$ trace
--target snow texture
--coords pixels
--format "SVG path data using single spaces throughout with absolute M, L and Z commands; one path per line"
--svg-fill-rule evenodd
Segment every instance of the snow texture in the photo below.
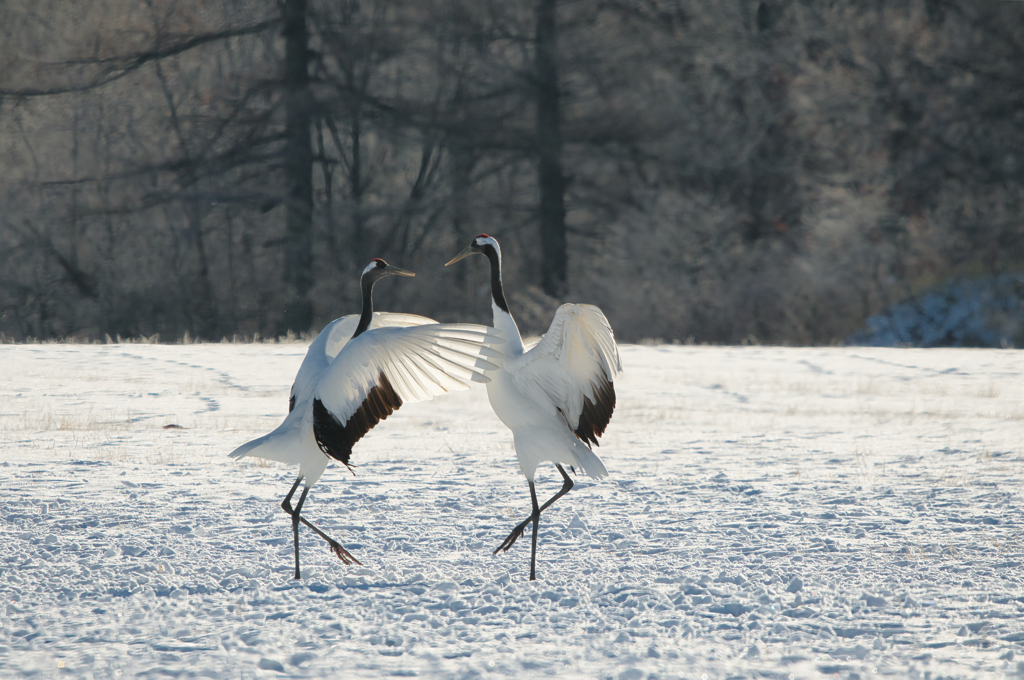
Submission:
M 278 504 L 295 477 L 287 465 L 228 460 L 232 448 L 275 427 L 286 413 L 288 389 L 305 350 L 303 345 L 0 345 L 0 677 L 420 678 L 822 678 L 1000 678 L 1024 675 L 1024 549 L 1021 522 L 1024 362 L 1018 351 L 962 349 L 623 347 L 617 409 L 599 450 L 612 476 L 598 483 L 581 476 L 574 490 L 541 516 L 537 583 L 528 582 L 529 542 L 522 539 L 507 555 L 490 553 L 529 509 L 529 493 L 514 458 L 510 434 L 490 412 L 483 387 L 404 407 L 365 436 L 355 449 L 356 476 L 333 465 L 309 495 L 307 516 L 345 544 L 366 566 L 345 568 L 310 531 L 301 530 L 304 580 L 292 580 L 290 524 Z M 545 465 L 537 481 L 543 499 L 561 486 L 556 471 Z
M 849 338 L 847 344 L 889 347 L 899 346 L 930 347 L 1012 347 L 1024 343 L 1024 275 L 1002 275 L 976 280 L 956 280 L 913 299 L 897 304 L 884 313 L 869 317 L 866 327 Z

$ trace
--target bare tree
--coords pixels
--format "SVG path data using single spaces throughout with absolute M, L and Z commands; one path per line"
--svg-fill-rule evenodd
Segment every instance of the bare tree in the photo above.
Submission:
M 313 154 L 311 138 L 311 124 L 313 120 L 313 101 L 310 86 L 309 64 L 310 58 L 306 0 L 284 0 L 282 7 L 283 33 L 285 40 L 285 50 L 283 86 L 286 112 L 285 130 L 284 167 L 286 187 L 286 239 L 284 253 L 285 310 L 282 330 L 306 331 L 310 329 L 313 320 L 312 305 L 308 297 L 313 275 L 312 259 L 313 245 Z
M 501 236 L 513 304 L 525 329 L 542 331 L 562 298 L 600 303 L 624 339 L 655 337 L 710 341 L 831 342 L 852 332 L 866 316 L 953 276 L 1016 270 L 1024 264 L 1019 214 L 1024 207 L 1021 102 L 1023 64 L 1020 3 L 905 0 L 883 4 L 804 3 L 793 0 L 644 2 L 559 0 L 219 0 L 78 1 L 0 2 L 0 197 L 0 332 L 17 337 L 182 334 L 202 337 L 309 330 L 349 307 L 358 295 L 352 272 L 377 255 L 421 271 L 420 286 L 381 287 L 381 304 L 444 317 L 483 319 L 487 310 L 476 296 L 485 274 L 469 267 L 448 272 L 438 265 L 482 230 Z
M 538 0 L 536 12 L 535 52 L 534 56 L 537 128 L 536 139 L 539 189 L 540 193 L 539 218 L 542 264 L 541 284 L 545 294 L 560 299 L 565 293 L 567 280 L 567 250 L 565 226 L 565 180 L 562 167 L 562 146 L 560 92 L 557 47 L 558 26 L 557 19 L 557 0 Z

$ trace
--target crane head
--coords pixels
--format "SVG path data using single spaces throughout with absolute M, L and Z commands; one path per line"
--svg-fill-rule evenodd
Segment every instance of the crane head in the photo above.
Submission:
M 473 239 L 471 244 L 448 262 L 445 266 L 450 265 L 463 259 L 474 253 L 479 253 L 486 254 L 489 247 L 500 257 L 500 246 L 495 238 L 486 234 L 480 234 Z
M 372 282 L 389 275 L 397 275 L 411 277 L 416 275 L 413 272 L 390 265 L 381 258 L 374 258 L 362 272 L 361 278 L 366 279 Z

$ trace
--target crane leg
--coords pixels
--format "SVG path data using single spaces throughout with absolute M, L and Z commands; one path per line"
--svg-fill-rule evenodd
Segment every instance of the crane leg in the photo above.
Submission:
M 293 531 L 293 537 L 295 556 L 295 579 L 300 579 L 298 526 L 300 522 L 311 529 L 328 543 L 335 554 L 345 565 L 357 564 L 362 565 L 342 545 L 327 535 L 323 531 L 301 516 L 301 510 L 309 490 L 308 486 L 304 489 L 294 510 L 291 505 L 291 500 L 297 488 L 303 478 L 300 474 L 282 503 L 282 508 L 292 517 Z
M 291 505 L 291 500 L 299 484 L 301 483 L 303 476 L 299 475 L 285 498 L 282 502 L 282 508 L 291 516 L 292 522 L 295 572 L 294 579 L 300 579 L 299 545 L 298 525 L 300 516 L 299 512 L 308 492 L 308 487 L 304 488 L 303 492 L 300 497 L 297 508 L 293 509 Z
M 540 516 L 534 482 L 529 483 L 533 508 L 532 523 L 532 538 L 531 551 L 530 574 L 530 581 L 536 580 L 535 574 L 536 564 L 536 555 Z
M 494 550 L 493 554 L 503 551 L 507 551 L 523 534 L 527 525 L 533 522 L 533 529 L 531 559 L 531 580 L 535 580 L 535 567 L 536 545 L 540 513 L 573 488 L 574 483 L 561 465 L 556 463 L 557 468 L 564 480 L 562 488 L 550 499 L 542 505 L 538 507 L 536 496 L 535 486 L 533 482 L 529 482 L 533 507 L 532 515 L 515 527 L 498 548 Z

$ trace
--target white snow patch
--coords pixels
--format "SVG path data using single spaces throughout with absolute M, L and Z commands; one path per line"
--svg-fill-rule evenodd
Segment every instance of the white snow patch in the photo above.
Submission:
M 1019 352 L 992 350 L 803 349 L 624 346 L 617 411 L 599 450 L 612 476 L 599 484 L 580 476 L 573 491 L 546 511 L 540 532 L 538 582 L 527 582 L 529 542 L 522 539 L 507 555 L 490 553 L 529 509 L 529 491 L 517 468 L 510 435 L 491 413 L 482 388 L 403 408 L 374 429 L 355 449 L 356 476 L 332 466 L 306 500 L 307 515 L 352 551 L 365 566 L 346 569 L 311 532 L 301 531 L 304 580 L 292 581 L 290 524 L 278 505 L 295 476 L 287 466 L 228 460 L 232 448 L 275 427 L 286 413 L 288 390 L 305 348 L 299 345 L 2 345 L 0 354 L 0 677 L 382 677 L 534 677 L 625 678 L 1004 677 L 1024 671 L 1024 547 L 1021 543 L 1023 363 Z M 562 485 L 553 468 L 539 477 L 539 492 L 550 496 Z

